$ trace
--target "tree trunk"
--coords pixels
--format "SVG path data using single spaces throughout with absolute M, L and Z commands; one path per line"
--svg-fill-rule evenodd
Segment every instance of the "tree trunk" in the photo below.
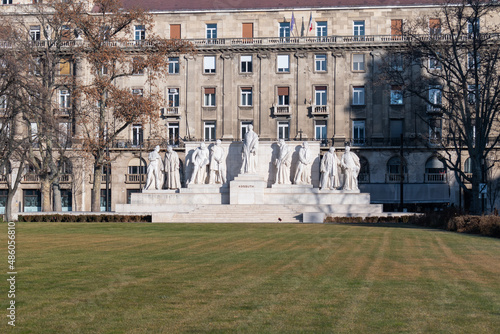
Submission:
M 9 222 L 13 221 L 13 210 L 12 203 L 14 196 L 15 192 L 11 190 L 9 190 L 7 195 L 7 199 L 5 209 L 5 213 L 6 221 Z
M 49 180 L 47 179 L 42 179 L 41 182 L 41 202 L 42 200 L 41 207 L 43 212 L 47 212 L 52 211 L 51 200 L 51 184 Z
M 53 210 L 57 212 L 61 212 L 62 210 L 61 194 L 59 182 L 57 181 L 56 180 L 53 184 Z
M 94 168 L 94 176 L 92 193 L 91 206 L 91 211 L 94 212 L 100 212 L 100 200 L 101 184 L 102 172 L 102 168 Z

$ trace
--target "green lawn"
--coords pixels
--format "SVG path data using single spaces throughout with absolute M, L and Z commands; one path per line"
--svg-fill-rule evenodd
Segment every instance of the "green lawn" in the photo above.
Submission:
M 0 287 L 0 333 L 198 333 L 213 332 L 276 333 L 500 333 L 500 240 L 496 239 L 402 226 L 366 226 L 319 224 L 310 225 L 290 224 L 126 224 L 17 223 L 16 228 L 17 244 L 16 329 L 12 332 L 7 324 L 7 282 L 3 278 Z M 2 277 L 7 277 L 7 225 L 1 223 L 0 252 Z

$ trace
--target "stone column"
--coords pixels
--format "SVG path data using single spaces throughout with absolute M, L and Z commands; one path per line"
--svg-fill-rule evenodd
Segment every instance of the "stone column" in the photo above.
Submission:
M 349 118 L 346 114 L 346 104 L 350 103 L 349 83 L 344 81 L 346 69 L 350 68 L 346 67 L 345 58 L 345 53 L 341 52 L 331 54 L 335 57 L 334 62 L 334 69 L 333 73 L 334 77 L 334 94 L 333 111 L 330 113 L 333 115 L 329 127 L 333 134 L 334 142 L 334 146 L 343 146 L 346 139 L 345 132 L 346 127 L 349 125 Z M 344 95 L 347 90 L 347 96 Z
M 234 129 L 237 129 L 234 123 L 237 122 L 236 116 L 237 104 L 239 94 L 235 89 L 233 76 L 234 66 L 232 53 L 225 53 L 221 55 L 223 60 L 222 77 L 222 116 L 221 120 L 222 124 L 222 140 L 232 140 L 235 138 L 234 133 Z

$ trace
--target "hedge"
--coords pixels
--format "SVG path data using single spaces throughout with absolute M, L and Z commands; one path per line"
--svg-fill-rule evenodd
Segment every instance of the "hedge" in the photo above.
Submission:
M 18 221 L 21 222 L 86 222 L 151 222 L 151 215 L 90 215 L 82 214 L 78 215 L 72 214 L 56 214 L 54 215 L 19 215 Z

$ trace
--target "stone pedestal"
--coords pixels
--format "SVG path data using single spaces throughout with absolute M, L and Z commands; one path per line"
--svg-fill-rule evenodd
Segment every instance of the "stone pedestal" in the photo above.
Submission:
M 261 175 L 255 174 L 240 174 L 231 181 L 230 182 L 230 204 L 264 204 L 264 191 L 267 187 L 267 183 Z

